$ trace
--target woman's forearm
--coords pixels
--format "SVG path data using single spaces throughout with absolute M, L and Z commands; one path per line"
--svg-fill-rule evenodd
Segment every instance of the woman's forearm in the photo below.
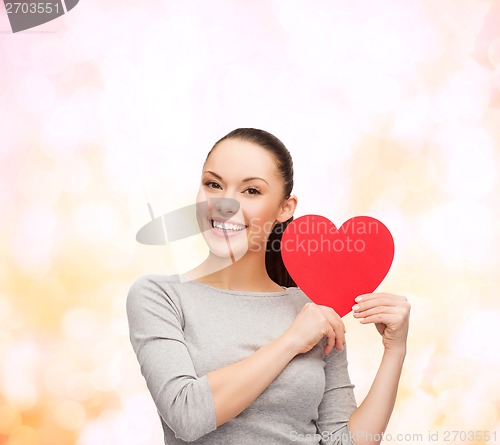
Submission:
M 406 347 L 399 350 L 385 350 L 383 356 L 382 361 L 373 383 L 366 397 L 359 407 L 354 411 L 349 420 L 348 425 L 349 430 L 355 445 L 375 445 L 380 443 L 382 439 L 382 434 L 385 430 L 387 426 L 394 407 L 403 364 L 406 353 Z
M 211 386 L 215 407 L 217 427 L 238 415 L 248 407 L 272 382 L 283 370 L 296 354 L 294 346 L 286 335 L 282 335 L 263 346 L 250 356 L 238 362 L 208 373 L 207 376 Z

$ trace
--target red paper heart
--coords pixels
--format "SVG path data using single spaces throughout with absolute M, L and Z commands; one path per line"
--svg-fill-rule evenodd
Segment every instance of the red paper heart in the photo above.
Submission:
M 390 268 L 394 255 L 394 240 L 388 228 L 375 218 L 364 216 L 353 217 L 344 223 L 338 230 L 329 219 L 319 215 L 304 215 L 292 221 L 285 230 L 282 237 L 281 252 L 285 266 L 298 287 L 315 303 L 331 307 L 342 317 L 351 311 L 355 303 L 354 298 L 361 294 L 373 292 L 383 280 Z

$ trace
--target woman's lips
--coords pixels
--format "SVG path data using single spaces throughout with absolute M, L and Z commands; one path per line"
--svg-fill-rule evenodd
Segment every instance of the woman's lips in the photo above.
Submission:
M 246 232 L 246 225 L 244 229 L 238 230 L 226 229 L 222 229 L 216 228 L 213 226 L 212 219 L 209 219 L 209 223 L 211 228 L 211 232 L 216 236 L 223 238 L 237 236 L 238 234 Z M 243 224 L 229 223 L 231 222 L 225 221 L 226 222 L 224 223 L 244 226 Z M 221 220 L 217 220 L 215 221 L 219 221 Z

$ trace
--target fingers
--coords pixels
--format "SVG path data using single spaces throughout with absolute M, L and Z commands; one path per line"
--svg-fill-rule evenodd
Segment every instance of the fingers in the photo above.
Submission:
M 408 316 L 410 309 L 410 305 L 406 297 L 391 294 L 381 293 L 363 294 L 356 298 L 357 302 L 353 307 L 353 316 L 361 321 L 361 323 L 383 323 L 387 324 L 389 322 L 396 323 Z
M 352 308 L 355 313 L 359 313 L 366 310 L 378 307 L 393 308 L 397 308 L 405 310 L 409 310 L 410 305 L 406 297 L 402 296 L 384 293 L 374 293 L 370 294 L 366 294 L 358 296 L 355 300 L 356 302 Z
M 327 339 L 326 345 L 324 349 L 325 356 L 326 355 L 327 355 L 332 351 L 335 346 L 336 342 L 336 337 L 335 332 L 331 326 L 329 324 L 326 335 Z
M 389 314 L 384 313 L 380 314 L 376 314 L 360 319 L 360 323 L 364 324 L 371 323 L 383 323 L 388 326 L 395 326 L 401 321 L 401 317 L 397 314 Z
M 346 331 L 345 326 L 342 320 L 338 314 L 331 308 L 326 306 L 320 306 L 323 313 L 327 320 L 329 324 L 329 331 L 333 337 L 328 339 L 331 348 L 329 352 L 335 347 L 341 351 L 346 341 L 345 336 Z
M 363 310 L 360 305 L 360 309 L 354 310 L 353 315 L 356 318 L 366 318 L 373 315 L 381 314 L 396 313 L 398 312 L 398 308 L 397 308 L 390 306 L 377 306 L 373 308 Z
M 363 305 L 363 308 L 368 308 L 380 305 L 392 306 L 403 305 L 409 305 L 408 300 L 405 296 L 379 292 L 381 293 L 377 293 L 363 294 L 358 296 L 355 300 L 357 305 Z

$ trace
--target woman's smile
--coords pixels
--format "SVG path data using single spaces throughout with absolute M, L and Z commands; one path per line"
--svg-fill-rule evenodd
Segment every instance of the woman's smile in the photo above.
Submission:
M 212 218 L 214 219 L 209 219 L 212 229 L 210 230 L 217 236 L 223 237 L 230 236 L 235 236 L 245 231 L 248 226 L 243 224 L 239 224 L 226 221 L 221 221 L 223 220 L 216 218 Z

